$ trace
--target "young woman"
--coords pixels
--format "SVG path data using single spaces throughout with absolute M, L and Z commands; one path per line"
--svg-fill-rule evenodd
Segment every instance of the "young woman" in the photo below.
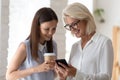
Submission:
M 58 23 L 58 19 L 56 13 L 50 8 L 44 7 L 40 9 L 39 9 L 36 13 L 33 20 L 30 34 L 28 38 L 23 42 L 20 44 L 8 67 L 6 74 L 6 79 L 9 80 L 17 80 L 15 79 L 24 80 L 54 80 L 55 75 L 54 74 L 54 66 L 55 62 L 54 61 L 44 62 L 44 56 L 43 56 L 45 52 L 50 52 L 48 53 L 54 52 L 56 55 L 57 57 L 57 44 L 52 39 L 52 37 L 56 31 L 57 23 Z

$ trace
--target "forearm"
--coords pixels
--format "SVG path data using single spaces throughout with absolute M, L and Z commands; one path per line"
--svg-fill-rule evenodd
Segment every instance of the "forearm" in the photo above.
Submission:
M 67 78 L 64 78 L 56 77 L 55 80 L 67 80 Z
M 75 77 L 71 77 L 76 79 L 74 80 L 90 80 L 88 79 L 95 80 L 111 80 L 111 78 L 109 74 L 107 73 L 102 73 L 92 74 L 88 74 L 78 71 L 77 72 L 76 74 Z
M 38 69 L 34 67 L 35 68 L 30 68 L 22 70 L 19 70 L 11 72 L 6 73 L 6 79 L 9 80 L 14 80 L 28 76 L 39 71 L 36 70 Z

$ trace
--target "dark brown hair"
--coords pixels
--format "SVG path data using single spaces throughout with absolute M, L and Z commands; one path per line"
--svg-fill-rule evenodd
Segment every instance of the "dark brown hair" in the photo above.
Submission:
M 41 23 L 53 20 L 56 20 L 58 23 L 58 19 L 56 13 L 50 8 L 44 7 L 40 9 L 36 12 L 36 13 L 33 19 L 32 26 L 31 27 L 31 31 L 29 37 L 26 39 L 30 39 L 30 42 L 31 54 L 33 58 L 33 59 L 37 60 L 38 56 L 38 46 L 40 39 L 40 30 L 39 30 Z M 47 52 L 53 52 L 52 38 L 48 41 L 47 42 Z

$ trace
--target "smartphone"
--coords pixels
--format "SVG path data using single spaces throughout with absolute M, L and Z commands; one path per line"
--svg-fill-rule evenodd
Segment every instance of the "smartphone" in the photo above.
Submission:
M 57 63 L 61 63 L 67 66 L 68 68 L 68 65 L 65 59 L 57 59 L 56 61 L 57 65 L 63 68 L 60 64 Z

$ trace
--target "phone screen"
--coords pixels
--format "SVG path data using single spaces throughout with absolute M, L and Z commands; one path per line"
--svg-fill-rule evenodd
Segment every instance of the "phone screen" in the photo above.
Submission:
M 63 67 L 59 64 L 57 63 L 61 63 L 67 66 L 68 68 L 68 65 L 65 59 L 57 59 L 56 62 L 58 66 Z

